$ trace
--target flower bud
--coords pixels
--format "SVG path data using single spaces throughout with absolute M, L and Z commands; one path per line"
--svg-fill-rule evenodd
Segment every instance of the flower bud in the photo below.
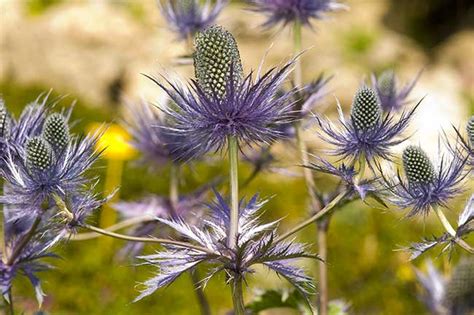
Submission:
M 406 176 L 410 184 L 424 184 L 431 183 L 435 178 L 435 173 L 433 165 L 428 157 L 424 151 L 420 147 L 414 146 L 408 146 L 403 153 L 403 165 Z
M 230 83 L 238 83 L 242 80 L 243 72 L 237 43 L 232 34 L 220 26 L 214 25 L 197 34 L 195 41 L 194 65 L 195 69 L 195 75 L 198 83 L 205 93 L 211 96 L 224 97 L 226 92 L 226 86 L 231 79 L 235 81 Z
M 392 97 L 395 95 L 396 91 L 396 81 L 395 74 L 393 70 L 385 70 L 387 71 L 382 72 L 378 78 L 378 84 L 379 92 L 382 96 L 387 97 Z
M 65 148 L 68 144 L 70 140 L 69 128 L 66 121 L 64 116 L 58 113 L 54 113 L 47 117 L 43 127 L 42 136 L 51 146 L 56 152 L 61 150 Z
M 361 131 L 366 131 L 370 130 L 375 127 L 378 123 L 381 117 L 381 107 L 379 99 L 375 91 L 368 87 L 364 86 L 357 91 L 354 97 L 353 104 L 352 102 L 351 117 L 352 121 L 356 128 Z
M 26 143 L 25 147 L 26 153 L 26 165 L 30 171 L 43 171 L 49 168 L 53 163 L 53 153 L 52 149 L 50 145 L 47 141 L 40 137 L 36 137 L 29 139 Z

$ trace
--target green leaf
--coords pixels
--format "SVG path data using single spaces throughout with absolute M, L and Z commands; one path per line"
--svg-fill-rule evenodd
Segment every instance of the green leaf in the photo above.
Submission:
M 286 289 L 278 290 L 270 289 L 272 290 L 264 290 L 257 292 L 256 296 L 255 296 L 253 301 L 247 304 L 246 309 L 253 314 L 257 314 L 262 311 L 274 308 L 289 308 L 297 310 L 301 313 L 300 314 L 310 315 L 314 314 L 313 310 L 308 304 L 305 298 L 302 294 L 295 290 L 290 290 Z

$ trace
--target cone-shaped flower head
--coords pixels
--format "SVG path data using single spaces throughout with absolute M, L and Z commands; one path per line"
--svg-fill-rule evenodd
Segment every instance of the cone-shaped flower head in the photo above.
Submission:
M 474 258 L 467 258 L 469 259 L 464 259 L 456 266 L 451 279 L 447 286 L 446 295 L 447 302 L 452 312 L 451 314 L 470 314 L 474 309 Z
M 222 97 L 226 94 L 226 87 L 231 79 L 235 84 L 242 82 L 243 73 L 238 46 L 232 34 L 220 26 L 214 25 L 197 35 L 195 41 L 195 46 L 196 50 L 194 56 L 195 75 L 198 83 L 207 95 Z
M 10 125 L 8 115 L 8 113 L 5 105 L 3 99 L 0 98 L 0 139 L 4 139 L 8 137 L 9 135 L 10 129 Z
M 321 117 L 317 117 L 317 121 L 320 127 L 318 131 L 319 136 L 334 147 L 331 153 L 344 159 L 357 160 L 363 157 L 371 164 L 378 158 L 389 160 L 393 157 L 391 149 L 407 139 L 403 134 L 406 130 L 418 105 L 409 111 L 403 112 L 395 117 L 394 113 L 382 111 L 379 98 L 376 91 L 366 86 L 362 86 L 357 91 L 354 97 L 349 119 L 345 118 L 341 108 L 338 103 L 339 119 L 339 125 L 334 124 L 327 119 Z
M 47 141 L 40 137 L 36 137 L 29 139 L 26 143 L 25 147 L 26 153 L 26 164 L 30 172 L 40 172 L 45 170 L 52 166 L 53 162 L 53 151 L 50 145 Z
M 416 146 L 409 146 L 404 150 L 402 158 L 403 160 L 403 164 L 406 176 L 410 184 L 428 184 L 433 182 L 435 178 L 435 173 L 433 165 L 428 157 L 424 151 L 420 147 Z
M 400 210 L 411 209 L 409 217 L 421 213 L 427 215 L 433 206 L 446 207 L 449 201 L 463 192 L 463 184 L 467 174 L 464 170 L 466 159 L 456 154 L 449 157 L 445 156 L 441 156 L 436 167 L 421 148 L 416 146 L 408 146 L 404 151 L 402 155 L 403 166 L 405 177 L 401 176 L 400 172 L 387 174 L 387 170 L 380 169 L 381 174 L 384 181 L 388 200 L 397 206 Z
M 474 149 L 474 116 L 471 116 L 467 124 L 466 128 L 468 137 L 471 147 L 472 148 Z
M 281 127 L 294 119 L 291 114 L 292 109 L 291 100 L 294 91 L 278 93 L 292 68 L 293 62 L 289 62 L 279 69 L 272 69 L 254 79 L 253 72 L 243 77 L 239 53 L 235 40 L 230 33 L 218 26 L 212 26 L 196 36 L 195 70 L 197 81 L 192 81 L 188 87 L 168 81 L 166 86 L 154 78 L 150 78 L 166 92 L 175 106 L 162 108 L 169 118 L 169 127 L 164 127 L 170 137 L 177 139 L 175 143 L 168 143 L 174 155 L 179 152 L 178 159 L 186 159 L 195 158 L 211 151 L 219 151 L 225 147 L 229 136 L 237 138 L 240 146 L 268 144 L 275 140 L 286 136 Z
M 379 122 L 381 118 L 381 109 L 379 100 L 377 95 L 375 91 L 368 87 L 364 86 L 358 90 L 354 98 L 352 105 L 351 114 L 351 118 L 354 125 L 358 130 L 363 131 L 367 131 L 373 129 Z
M 51 146 L 54 150 L 56 152 L 63 150 L 70 142 L 70 134 L 68 125 L 65 118 L 62 114 L 58 113 L 54 113 L 47 117 L 43 127 L 42 136 Z

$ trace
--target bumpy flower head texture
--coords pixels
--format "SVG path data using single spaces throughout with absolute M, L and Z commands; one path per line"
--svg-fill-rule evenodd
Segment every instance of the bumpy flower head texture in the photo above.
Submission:
M 354 97 L 351 110 L 350 119 L 346 120 L 343 115 L 342 110 L 338 104 L 340 126 L 335 125 L 326 119 L 316 118 L 320 128 L 317 132 L 323 140 L 334 146 L 334 149 L 331 149 L 330 153 L 343 159 L 358 160 L 362 155 L 372 166 L 372 162 L 378 158 L 389 160 L 392 159 L 391 148 L 405 141 L 407 137 L 403 136 L 404 131 L 408 128 L 409 123 L 418 105 L 409 111 L 403 112 L 398 117 L 391 113 L 383 113 L 380 105 L 380 101 L 376 92 L 367 86 L 363 86 L 356 93 Z
M 352 103 L 351 116 L 352 121 L 355 127 L 362 132 L 371 130 L 377 126 L 381 119 L 381 109 L 379 100 L 377 95 L 374 90 L 367 87 L 362 87 L 356 94 Z
M 203 30 L 214 23 L 220 13 L 227 3 L 227 0 L 216 0 L 213 5 L 209 0 L 203 3 L 201 0 L 165 0 L 163 4 L 159 1 L 158 2 L 159 7 L 171 30 L 172 30 L 177 34 L 179 39 L 186 40 L 194 36 L 198 32 Z
M 44 171 L 48 169 L 52 166 L 54 158 L 53 153 L 51 146 L 47 141 L 40 137 L 35 137 L 28 140 L 25 147 L 26 155 L 26 160 L 25 162 L 29 171 L 33 173 L 36 172 L 40 172 Z
M 401 177 L 400 173 L 396 176 L 386 175 L 386 172 L 382 174 L 386 189 L 389 194 L 386 198 L 401 209 L 412 208 L 408 216 L 412 216 L 421 213 L 427 215 L 432 207 L 437 206 L 446 207 L 451 199 L 459 195 L 463 190 L 462 185 L 467 174 L 463 169 L 467 160 L 461 158 L 457 155 L 452 156 L 450 160 L 442 157 L 439 165 L 436 169 L 426 154 L 420 147 L 414 146 L 408 146 L 404 151 L 402 156 L 405 179 Z
M 196 36 L 195 43 L 194 63 L 196 79 L 201 88 L 211 97 L 216 96 L 220 98 L 224 96 L 226 92 L 226 88 L 228 84 L 240 84 L 243 75 L 243 71 L 239 52 L 236 41 L 231 33 L 219 26 L 211 26 Z
M 284 25 L 297 21 L 304 25 L 311 26 L 311 19 L 324 19 L 325 14 L 329 12 L 341 10 L 346 8 L 346 6 L 335 0 L 250 0 L 250 3 L 253 5 L 252 10 L 263 13 L 267 16 L 267 21 L 262 25 L 267 28 L 274 26 L 280 23 Z
M 409 146 L 404 150 L 403 155 L 403 164 L 405 172 L 407 178 L 409 183 L 413 185 L 420 184 L 428 184 L 432 183 L 435 179 L 436 175 L 434 169 L 434 167 L 425 152 L 420 148 L 416 146 Z
M 70 137 L 69 128 L 65 118 L 62 114 L 58 113 L 54 113 L 47 117 L 43 127 L 42 136 L 51 146 L 55 152 L 59 152 L 64 149 L 68 145 L 70 141 Z
M 474 260 L 472 257 L 464 259 L 456 266 L 450 281 L 447 286 L 446 295 L 446 301 L 451 312 L 451 314 L 471 314 L 474 310 Z
M 163 108 L 170 121 L 169 133 L 180 137 L 179 147 L 182 156 L 195 158 L 212 151 L 219 151 L 224 148 L 230 136 L 237 138 L 239 145 L 268 144 L 278 138 L 286 137 L 280 127 L 292 121 L 290 98 L 292 92 L 278 94 L 278 91 L 291 70 L 293 63 L 291 62 L 278 69 L 271 69 L 254 81 L 252 73 L 242 78 L 242 67 L 237 46 L 235 40 L 229 32 L 218 26 L 213 26 L 196 36 L 196 52 L 194 56 L 195 62 L 196 81 L 192 81 L 189 87 L 167 81 L 168 87 L 152 78 L 150 78 L 167 93 L 175 106 Z

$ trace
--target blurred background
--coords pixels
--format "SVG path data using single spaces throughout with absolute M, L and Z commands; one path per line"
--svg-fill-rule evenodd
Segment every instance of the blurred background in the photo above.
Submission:
M 42 92 L 52 90 L 52 98 L 65 95 L 60 106 L 68 106 L 77 99 L 72 118 L 78 120 L 75 133 L 86 132 L 101 122 L 120 122 L 124 101 L 138 102 L 142 99 L 158 104 L 163 97 L 159 88 L 141 74 L 163 74 L 171 78 L 186 78 L 194 76 L 190 65 L 177 65 L 176 57 L 187 53 L 187 47 L 167 29 L 154 0 L 0 0 L 0 92 L 10 110 L 16 114 Z M 336 96 L 348 110 L 355 89 L 374 72 L 394 67 L 402 82 L 409 82 L 422 69 L 423 73 L 411 96 L 414 101 L 425 97 L 412 129 L 414 136 L 409 140 L 435 154 L 440 130 L 462 125 L 474 111 L 474 4 L 467 0 L 344 0 L 351 10 L 331 14 L 327 20 L 316 22 L 314 30 L 304 30 L 303 47 L 308 50 L 302 56 L 305 81 L 313 80 L 322 72 L 335 77 L 330 81 L 331 94 L 320 103 L 319 110 L 330 116 L 335 114 Z M 430 257 L 443 272 L 450 273 L 450 263 L 436 251 L 411 263 L 407 253 L 398 249 L 442 230 L 434 218 L 407 219 L 395 209 L 383 209 L 361 203 L 352 203 L 334 215 L 329 235 L 329 282 L 331 299 L 341 299 L 351 304 L 351 314 L 424 314 L 426 310 L 416 296 L 419 290 L 413 267 L 424 268 L 424 259 Z M 149 268 L 135 266 L 132 260 L 119 260 L 115 254 L 124 244 L 119 241 L 106 242 L 96 239 L 63 245 L 59 253 L 64 259 L 54 261 L 57 269 L 44 275 L 46 297 L 44 311 L 53 314 L 197 314 L 197 306 L 190 281 L 184 277 L 169 287 L 138 303 L 131 303 L 137 294 L 136 285 L 156 271 Z M 261 15 L 246 10 L 242 1 L 232 1 L 219 17 L 219 23 L 236 35 L 245 69 L 256 69 L 268 49 L 265 67 L 278 65 L 292 57 L 291 32 L 287 29 L 262 31 L 259 25 L 264 21 Z M 129 200 L 150 193 L 166 194 L 168 190 L 168 169 L 149 170 L 136 165 L 134 152 L 125 144 L 128 136 L 122 129 L 114 130 L 108 140 L 110 150 L 92 172 L 101 176 L 99 191 L 112 189 L 106 186 L 120 185 L 120 199 Z M 307 216 L 303 178 L 278 174 L 263 174 L 241 193 L 248 197 L 258 192 L 264 197 L 273 197 L 266 207 L 265 220 L 284 218 L 281 229 L 291 226 Z M 208 163 L 197 163 L 184 172 L 183 190 L 188 192 L 226 170 L 216 159 Z M 223 315 L 231 304 L 229 290 L 222 278 L 211 281 L 206 289 L 214 311 Z M 250 280 L 248 292 L 264 287 L 283 287 L 287 284 L 263 269 Z M 16 286 L 17 305 L 31 313 L 37 308 L 32 289 L 20 280 Z M 281 154 L 278 165 L 298 174 L 297 155 Z M 323 150 L 310 127 L 305 135 L 316 153 Z M 308 228 L 299 236 L 304 242 L 315 243 L 315 228 Z M 450 205 L 453 220 L 466 201 L 464 197 Z M 318 176 L 318 183 L 326 185 L 332 179 Z M 242 179 L 251 172 L 250 167 L 242 166 Z M 456 262 L 460 253 L 454 252 L 450 260 Z M 270 314 L 292 314 L 283 309 Z M 317 263 L 306 262 L 312 271 Z M 276 146 L 276 156 L 283 150 Z

